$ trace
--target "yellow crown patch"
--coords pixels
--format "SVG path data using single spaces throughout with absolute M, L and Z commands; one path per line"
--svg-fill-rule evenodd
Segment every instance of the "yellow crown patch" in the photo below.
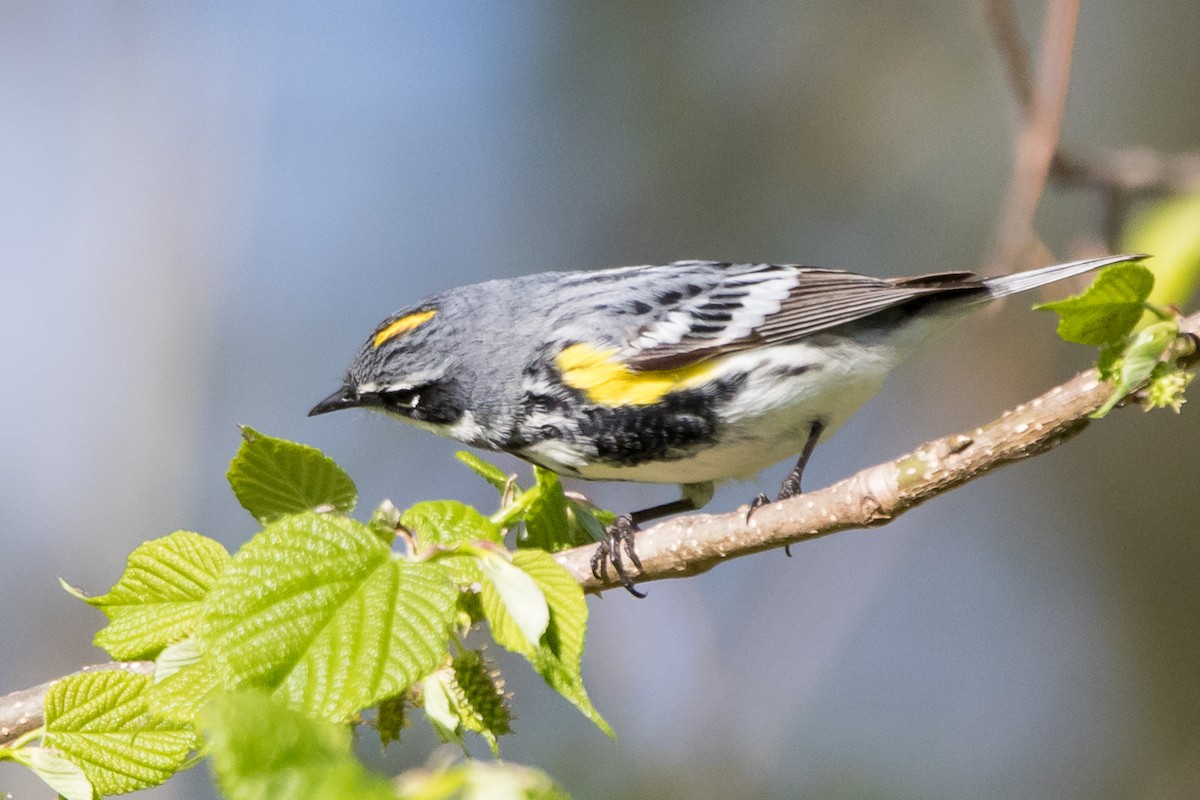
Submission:
M 706 361 L 675 369 L 635 371 L 616 359 L 617 348 L 598 348 L 585 343 L 578 343 L 565 348 L 557 357 L 556 362 L 564 383 L 583 392 L 590 402 L 609 407 L 651 405 L 672 392 L 695 387 L 704 383 L 717 367 L 713 362 Z
M 374 337 L 373 346 L 377 348 L 387 341 L 399 335 L 415 329 L 429 320 L 437 313 L 435 309 L 429 309 L 424 311 L 416 312 L 405 316 L 387 325 L 378 331 Z

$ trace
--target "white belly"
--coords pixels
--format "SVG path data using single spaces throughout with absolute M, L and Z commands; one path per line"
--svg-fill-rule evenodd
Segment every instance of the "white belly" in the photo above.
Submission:
M 606 464 L 579 465 L 574 470 L 582 477 L 594 480 L 615 480 L 660 483 L 700 483 L 749 478 L 765 468 L 801 452 L 815 421 L 824 425 L 822 438 L 829 435 L 876 393 L 899 357 L 894 347 L 882 345 L 864 345 L 838 338 L 773 347 L 744 353 L 729 358 L 721 371 L 721 376 L 743 372 L 749 375 L 742 391 L 721 410 L 722 430 L 720 442 L 703 447 L 683 458 L 625 466 Z M 799 375 L 780 375 L 782 369 L 810 368 Z

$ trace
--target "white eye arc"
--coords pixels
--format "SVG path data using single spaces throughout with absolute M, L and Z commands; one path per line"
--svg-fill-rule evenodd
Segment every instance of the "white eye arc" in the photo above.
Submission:
M 386 408 L 399 412 L 410 412 L 416 409 L 420 402 L 421 389 L 408 384 L 404 384 L 380 389 L 375 392 L 378 402 Z

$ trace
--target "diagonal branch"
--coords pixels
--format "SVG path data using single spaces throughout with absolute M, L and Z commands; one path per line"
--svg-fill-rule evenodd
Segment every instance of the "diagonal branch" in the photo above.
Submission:
M 1036 154 L 1026 149 L 1032 145 L 1022 138 L 1017 149 L 1013 186 L 1000 235 L 1001 261 L 1008 269 L 1014 268 L 1010 259 L 1019 257 L 1032 232 L 1033 207 L 1027 203 L 1035 179 L 1044 184 L 1046 177 L 1062 185 L 1096 192 L 1101 204 L 1103 237 L 1109 252 L 1123 250 L 1121 237 L 1131 204 L 1139 198 L 1188 193 L 1200 191 L 1200 153 L 1161 153 L 1145 148 L 1132 148 L 1085 153 L 1065 149 L 1055 133 L 1053 151 L 1044 177 L 1033 171 L 1026 173 L 1027 188 L 1020 192 L 1016 189 L 1023 159 L 1033 162 Z M 1035 126 L 1037 93 L 1032 75 L 1028 51 L 1021 37 L 1011 0 L 988 0 L 986 8 L 988 22 L 1003 60 L 1026 126 L 1024 136 Z M 1063 47 L 1063 36 L 1051 37 L 1048 18 L 1044 47 L 1056 42 Z M 1064 17 L 1068 9 L 1060 5 L 1059 15 Z M 1063 58 L 1060 53 L 1057 60 L 1061 66 Z M 1044 62 L 1048 51 L 1043 51 Z
M 883 525 L 920 504 L 1001 467 L 1046 452 L 1082 432 L 1090 422 L 1089 415 L 1107 400 L 1113 387 L 1100 381 L 1094 368 L 1009 411 L 979 428 L 932 441 L 894 460 L 873 466 L 826 488 L 758 509 L 747 523 L 745 508 L 723 515 L 698 514 L 675 518 L 638 533 L 637 550 L 644 568 L 638 582 L 690 576 L 705 572 L 724 560 L 797 543 L 846 530 Z M 616 585 L 614 581 L 599 581 L 590 572 L 590 561 L 595 548 L 587 545 L 555 555 L 588 592 L 596 593 Z M 1193 337 L 1200 335 L 1200 312 L 1182 320 L 1181 331 Z

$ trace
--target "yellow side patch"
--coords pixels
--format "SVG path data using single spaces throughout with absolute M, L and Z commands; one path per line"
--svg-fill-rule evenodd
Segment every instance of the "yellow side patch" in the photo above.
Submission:
M 676 369 L 635 371 L 615 359 L 618 350 L 614 348 L 598 348 L 581 342 L 565 348 L 555 360 L 565 384 L 583 392 L 590 402 L 609 407 L 653 404 L 672 392 L 697 386 L 705 382 L 716 368 L 714 363 L 706 361 Z
M 436 310 L 431 309 L 407 315 L 389 324 L 377 332 L 374 338 L 374 347 L 378 348 L 385 342 L 401 334 L 415 329 L 435 316 Z

